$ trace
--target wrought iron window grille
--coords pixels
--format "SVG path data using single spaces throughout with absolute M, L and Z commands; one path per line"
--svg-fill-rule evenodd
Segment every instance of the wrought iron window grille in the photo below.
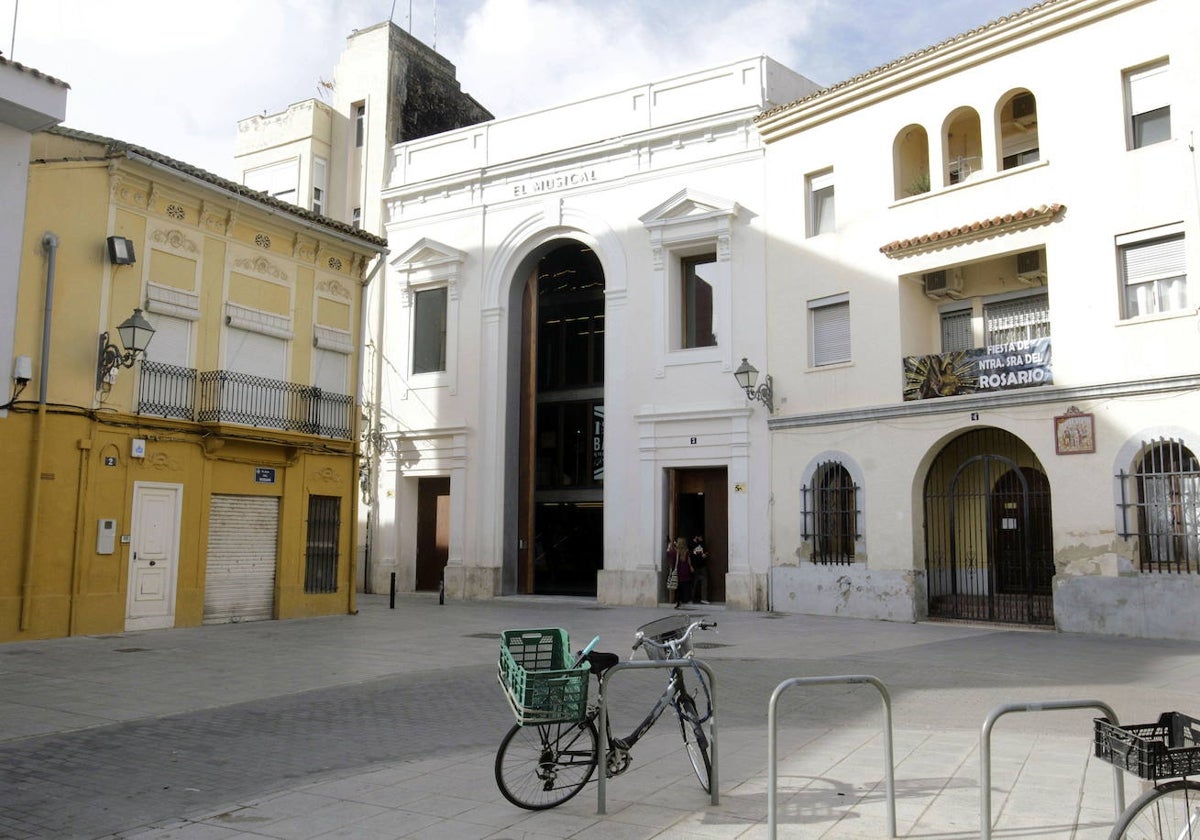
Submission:
M 1131 473 L 1120 469 L 1116 476 L 1120 498 L 1117 504 L 1122 525 L 1120 537 L 1135 543 L 1140 571 L 1150 573 L 1200 574 L 1200 462 L 1192 451 L 1179 440 L 1160 438 L 1141 442 L 1140 455 Z
M 860 488 L 854 483 L 845 467 L 840 462 L 823 462 L 816 467 L 811 484 L 802 486 L 802 538 L 812 543 L 811 563 L 825 565 L 849 565 L 855 562 L 855 544 L 861 537 L 858 526 L 862 512 L 857 505 Z

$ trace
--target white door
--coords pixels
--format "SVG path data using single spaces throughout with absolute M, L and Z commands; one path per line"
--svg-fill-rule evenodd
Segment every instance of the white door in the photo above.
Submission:
M 183 485 L 135 481 L 133 500 L 129 565 L 126 630 L 169 628 L 174 626 L 175 596 L 178 567 L 179 540 Z

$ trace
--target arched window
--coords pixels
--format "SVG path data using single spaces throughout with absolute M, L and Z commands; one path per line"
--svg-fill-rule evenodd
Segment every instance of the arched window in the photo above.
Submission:
M 858 518 L 857 487 L 847 469 L 840 462 L 825 462 L 817 466 L 810 485 L 804 488 L 804 538 L 812 540 L 812 562 L 824 564 L 849 564 L 854 562 Z
M 1136 533 L 1123 536 L 1136 536 L 1141 570 L 1147 572 L 1200 573 L 1200 463 L 1191 450 L 1178 440 L 1161 438 L 1157 441 L 1143 442 L 1141 454 L 1134 469 L 1136 492 Z
M 928 135 L 923 125 L 911 124 L 902 129 L 895 138 L 893 149 L 894 164 L 895 198 L 899 199 L 924 193 L 930 191 L 929 152 Z
M 947 118 L 943 135 L 943 143 L 945 167 L 944 177 L 946 186 L 963 182 L 982 169 L 982 150 L 979 115 L 973 108 L 963 107 L 955 111 Z
M 1034 95 L 1025 89 L 1013 93 L 1003 101 L 997 113 L 997 123 L 999 134 L 1000 170 L 1012 169 L 1039 160 L 1039 140 L 1037 107 Z

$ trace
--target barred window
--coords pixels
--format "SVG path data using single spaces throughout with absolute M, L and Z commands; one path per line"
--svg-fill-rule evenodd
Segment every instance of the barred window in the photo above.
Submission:
M 1161 438 L 1157 441 L 1143 442 L 1140 455 L 1132 475 L 1120 473 L 1125 527 L 1123 537 L 1136 539 L 1141 572 L 1200 573 L 1200 463 L 1191 450 L 1178 440 Z
M 332 593 L 338 590 L 338 556 L 340 523 L 339 514 L 341 497 L 311 495 L 309 501 L 304 592 L 309 593 Z
M 985 345 L 990 346 L 1050 337 L 1048 298 L 1045 293 L 986 303 L 984 307 Z
M 859 536 L 857 528 L 859 510 L 857 506 L 858 489 L 846 468 L 840 462 L 824 462 L 814 472 L 811 484 L 803 489 L 803 539 L 812 540 L 812 562 L 823 564 L 849 564 L 854 562 L 856 540 Z

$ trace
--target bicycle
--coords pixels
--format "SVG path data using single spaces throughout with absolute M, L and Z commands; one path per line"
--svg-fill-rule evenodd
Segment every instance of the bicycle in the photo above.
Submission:
M 495 759 L 494 775 L 501 793 L 511 804 L 530 810 L 544 810 L 562 804 L 576 795 L 591 780 L 599 762 L 598 703 L 586 704 L 588 675 L 596 677 L 598 698 L 603 698 L 606 672 L 620 661 L 619 655 L 594 651 L 598 636 L 565 668 L 545 667 L 565 664 L 566 632 L 560 630 L 506 631 L 498 677 L 518 721 L 503 738 Z M 700 667 L 692 662 L 701 691 L 689 691 L 681 666 L 668 669 L 668 683 L 648 714 L 629 735 L 622 738 L 612 736 L 611 718 L 604 734 L 607 779 L 622 773 L 631 765 L 631 750 L 669 707 L 675 711 L 692 768 L 704 792 L 711 792 L 710 730 L 713 711 L 711 694 Z M 691 635 L 698 629 L 712 629 L 718 625 L 705 617 L 674 615 L 648 623 L 637 629 L 630 659 L 643 646 L 651 660 L 692 659 Z M 702 690 L 706 710 L 702 716 L 696 704 Z M 527 670 L 520 658 L 542 670 Z
M 1108 840 L 1200 840 L 1200 783 L 1186 777 L 1200 773 L 1200 721 L 1176 712 L 1162 713 L 1157 723 L 1125 726 L 1118 726 L 1103 718 L 1095 719 L 1095 756 L 1151 782 L 1154 784 L 1122 812 Z

